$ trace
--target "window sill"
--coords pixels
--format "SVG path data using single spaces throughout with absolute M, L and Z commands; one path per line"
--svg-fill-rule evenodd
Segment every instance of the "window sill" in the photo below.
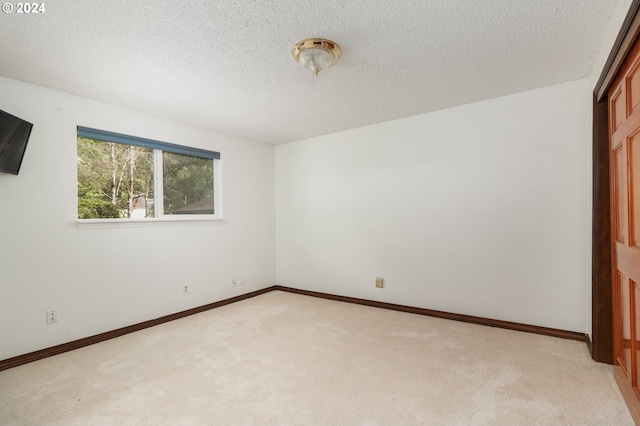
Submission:
M 175 216 L 171 216 L 159 218 L 133 219 L 77 219 L 77 229 L 98 229 L 109 228 L 132 227 L 165 226 L 168 225 L 185 225 L 198 223 L 221 224 L 224 219 L 220 217 L 215 217 L 196 215 L 189 216 L 185 215 L 179 217 Z

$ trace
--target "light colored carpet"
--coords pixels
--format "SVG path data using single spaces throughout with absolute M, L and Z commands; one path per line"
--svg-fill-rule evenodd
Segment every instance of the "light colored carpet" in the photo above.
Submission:
M 415 425 L 630 425 L 634 424 L 615 385 L 610 366 L 592 362 L 583 343 L 326 300 L 277 291 L 95 345 L 0 372 L 0 425 Z

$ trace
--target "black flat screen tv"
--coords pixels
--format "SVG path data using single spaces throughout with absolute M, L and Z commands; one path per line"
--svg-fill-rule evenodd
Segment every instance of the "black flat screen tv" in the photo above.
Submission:
M 9 173 L 18 175 L 33 125 L 28 122 L 10 114 L 0 110 L 0 172 Z

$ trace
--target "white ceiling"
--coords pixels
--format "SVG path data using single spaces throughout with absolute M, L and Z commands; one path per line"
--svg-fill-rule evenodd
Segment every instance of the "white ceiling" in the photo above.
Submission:
M 583 78 L 589 75 L 616 0 L 279 0 L 189 0 L 58 0 L 45 2 L 46 13 L 36 15 L 0 14 L 0 75 L 12 78 L 274 144 L 283 143 Z M 340 45 L 343 55 L 334 66 L 317 77 L 294 62 L 290 52 L 294 43 L 309 37 L 329 38 Z

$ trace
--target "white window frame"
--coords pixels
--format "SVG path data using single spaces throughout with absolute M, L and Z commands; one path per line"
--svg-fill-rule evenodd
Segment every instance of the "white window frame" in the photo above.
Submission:
M 78 132 L 77 136 L 104 142 L 113 142 L 131 146 L 140 146 L 153 149 L 154 197 L 154 217 L 148 218 L 109 218 L 79 219 L 77 210 L 78 202 L 76 190 L 76 213 L 77 225 L 79 229 L 108 227 L 121 225 L 130 226 L 169 223 L 212 222 L 219 222 L 223 220 L 222 211 L 222 179 L 220 153 L 187 147 L 99 130 L 78 126 Z M 183 154 L 203 158 L 210 158 L 213 162 L 213 192 L 214 214 L 184 214 L 164 215 L 163 160 L 163 152 Z

